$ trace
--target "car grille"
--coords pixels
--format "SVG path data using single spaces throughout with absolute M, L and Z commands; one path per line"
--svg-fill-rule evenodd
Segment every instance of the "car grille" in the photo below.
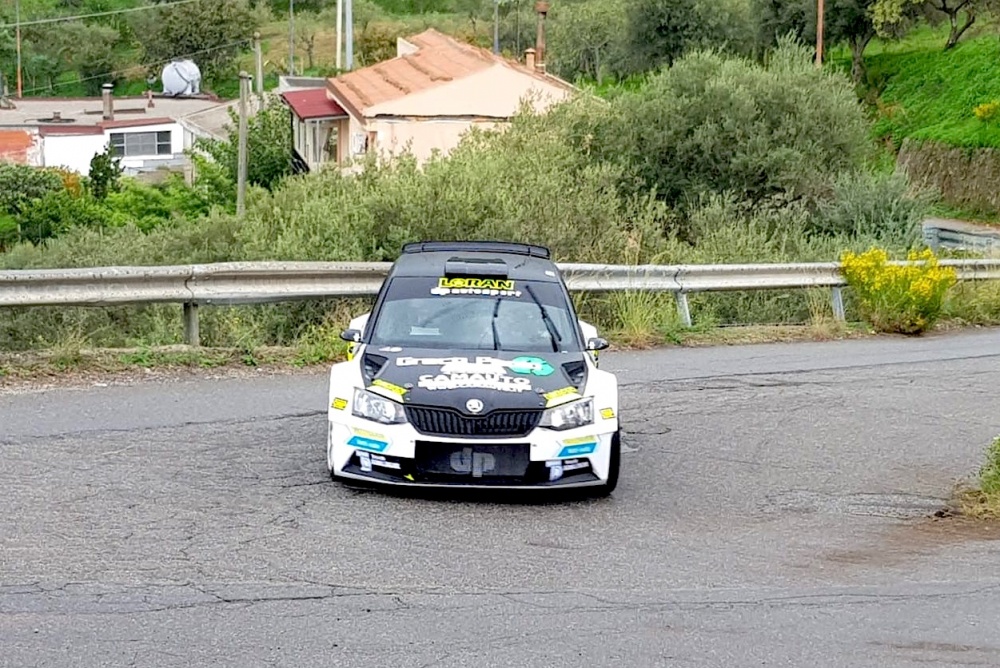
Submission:
M 451 409 L 444 409 L 407 406 L 405 409 L 408 420 L 418 432 L 429 435 L 471 437 L 520 437 L 529 434 L 540 422 L 542 415 L 541 410 L 523 411 L 494 411 L 482 416 L 469 417 Z

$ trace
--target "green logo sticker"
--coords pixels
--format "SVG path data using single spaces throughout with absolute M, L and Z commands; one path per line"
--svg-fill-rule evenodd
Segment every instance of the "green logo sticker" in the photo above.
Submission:
M 525 356 L 513 359 L 509 367 L 513 372 L 521 374 L 531 374 L 537 376 L 546 376 L 551 375 L 554 371 L 554 367 L 542 358 Z

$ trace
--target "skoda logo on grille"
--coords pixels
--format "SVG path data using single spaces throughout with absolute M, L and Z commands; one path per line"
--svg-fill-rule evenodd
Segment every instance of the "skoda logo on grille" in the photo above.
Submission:
M 466 408 L 470 413 L 474 414 L 478 414 L 483 410 L 484 406 L 483 402 L 478 399 L 471 399 L 466 402 Z

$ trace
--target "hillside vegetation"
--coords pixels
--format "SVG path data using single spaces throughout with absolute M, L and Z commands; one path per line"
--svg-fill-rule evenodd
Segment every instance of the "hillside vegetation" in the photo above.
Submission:
M 288 172 L 290 144 L 287 110 L 275 100 L 250 123 L 251 186 L 245 217 L 234 213 L 235 143 L 232 138 L 206 147 L 214 162 L 199 161 L 197 181 L 147 185 L 122 177 L 109 155 L 100 156 L 89 175 L 11 167 L 0 170 L 0 268 L 74 267 L 258 260 L 392 260 L 403 243 L 424 239 L 509 239 L 546 244 L 560 261 L 657 263 L 836 261 L 850 250 L 859 263 L 858 285 L 880 286 L 847 303 L 848 318 L 894 323 L 901 303 L 910 310 L 900 331 L 931 326 L 940 311 L 961 322 L 1000 323 L 1000 295 L 949 284 L 946 276 L 892 275 L 880 258 L 914 258 L 922 246 L 920 223 L 929 210 L 928 196 L 912 187 L 876 138 L 918 131 L 934 117 L 931 102 L 958 109 L 983 102 L 976 94 L 954 102 L 924 94 L 911 66 L 891 68 L 909 53 L 902 44 L 867 43 L 865 22 L 831 24 L 831 39 L 856 45 L 817 69 L 806 29 L 810 0 L 695 0 L 611 0 L 614 16 L 597 0 L 570 0 L 552 19 L 552 67 L 572 80 L 590 83 L 604 98 L 582 95 L 542 116 L 523 111 L 504 132 L 472 132 L 455 151 L 419 166 L 412 157 L 381 163 L 370 157 L 359 176 L 344 176 L 333 170 L 293 177 Z M 0 310 L 0 349 L 46 348 L 64 341 L 112 347 L 179 343 L 179 306 Z M 293 344 L 333 350 L 345 311 L 339 301 L 205 309 L 202 334 L 205 344 L 246 348 Z M 825 322 L 829 317 L 828 295 L 797 291 L 692 295 L 691 303 L 696 325 Z M 674 339 L 682 328 L 669 295 L 580 296 L 583 315 L 628 342 Z M 457 4 L 417 16 L 392 15 L 370 3 L 357 2 L 359 62 L 382 49 L 391 55 L 397 35 L 422 29 L 421 21 L 446 20 L 473 42 L 489 34 L 480 3 L 463 8 Z M 503 9 L 501 38 L 508 49 L 533 43 L 533 23 L 522 5 Z M 269 29 L 269 68 L 280 67 L 280 23 L 270 6 L 233 3 Z M 329 32 L 317 30 L 311 42 L 301 28 L 317 70 L 329 67 Z M 140 42 L 132 23 L 125 22 L 121 46 L 149 55 L 157 41 Z M 876 115 L 858 99 L 866 82 L 878 82 L 883 101 Z M 979 39 L 965 39 L 947 53 L 936 43 L 936 64 L 979 48 Z M 209 71 L 222 79 L 248 56 L 244 51 L 214 62 Z M 771 32 L 763 31 L 747 9 L 764 5 L 774 12 Z M 316 0 L 317 26 L 329 25 L 328 2 Z M 197 0 L 190 11 L 216 12 L 215 0 Z M 871 47 L 867 71 L 858 68 L 859 45 Z M 927 65 L 948 87 L 957 76 Z M 842 11 L 850 0 L 831 0 Z
M 971 32 L 953 48 L 946 51 L 941 48 L 948 31 L 925 26 L 913 31 L 902 41 L 872 44 L 867 55 L 867 100 L 875 106 L 875 122 L 873 130 L 878 138 L 890 138 L 897 147 L 904 138 L 932 140 L 963 147 L 1000 147 L 1000 41 L 991 29 Z M 842 57 L 834 62 L 844 65 Z

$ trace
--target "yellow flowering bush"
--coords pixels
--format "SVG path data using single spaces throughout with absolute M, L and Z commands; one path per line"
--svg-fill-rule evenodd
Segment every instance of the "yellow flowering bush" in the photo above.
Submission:
M 72 170 L 64 168 L 49 168 L 51 172 L 59 176 L 62 180 L 65 189 L 74 197 L 78 197 L 82 194 L 83 190 L 82 182 L 80 174 Z
M 909 334 L 918 334 L 930 328 L 940 315 L 945 294 L 958 281 L 954 268 L 940 266 L 932 250 L 912 251 L 906 256 L 909 264 L 891 263 L 885 250 L 873 248 L 861 254 L 847 252 L 842 255 L 842 273 L 857 298 L 862 315 L 879 331 Z
M 996 101 L 986 102 L 975 107 L 973 111 L 977 119 L 984 122 L 988 122 L 997 118 L 998 114 L 1000 114 L 1000 102 Z

